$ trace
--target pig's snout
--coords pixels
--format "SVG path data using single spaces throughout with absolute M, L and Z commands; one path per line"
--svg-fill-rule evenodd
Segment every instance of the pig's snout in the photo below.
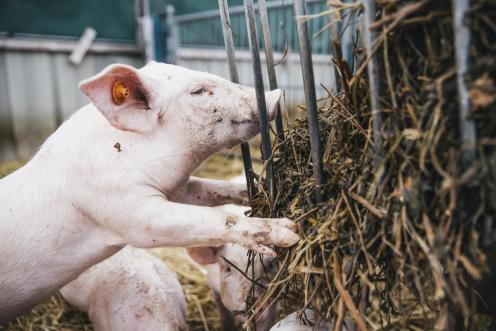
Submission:
M 280 99 L 282 95 L 282 91 L 279 89 L 275 89 L 275 90 L 267 92 L 265 92 L 265 97 L 268 115 L 270 121 L 271 121 L 275 118 L 277 111 L 279 107 L 278 106 Z

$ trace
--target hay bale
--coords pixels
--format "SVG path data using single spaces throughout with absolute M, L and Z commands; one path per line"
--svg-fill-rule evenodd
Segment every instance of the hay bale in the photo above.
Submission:
M 364 61 L 353 76 L 343 59 L 337 58 L 335 62 L 342 81 L 341 92 L 321 102 L 319 111 L 326 177 L 326 201 L 318 207 L 314 202 L 314 189 L 307 123 L 301 119 L 289 128 L 286 139 L 274 148 L 274 168 L 278 192 L 276 206 L 278 216 L 290 217 L 298 222 L 303 240 L 289 251 L 280 251 L 278 275 L 261 297 L 248 299 L 253 317 L 265 303 L 280 302 L 285 313 L 312 308 L 320 319 L 342 318 L 346 312 L 360 325 L 375 329 L 399 330 L 410 329 L 422 330 L 446 327 L 443 315 L 454 309 L 464 316 L 471 314 L 473 301 L 469 285 L 488 272 L 486 244 L 492 234 L 483 229 L 492 224 L 496 205 L 496 125 L 495 96 L 496 69 L 494 57 L 496 4 L 490 1 L 472 1 L 467 21 L 473 31 L 470 52 L 470 75 L 466 78 L 472 89 L 473 118 L 477 128 L 477 157 L 465 167 L 461 167 L 462 147 L 460 141 L 451 1 L 428 2 L 412 11 L 412 4 L 395 1 L 381 1 L 379 10 L 382 14 L 376 27 L 379 32 L 376 55 L 380 57 L 381 89 L 380 102 L 384 109 L 381 132 L 384 155 L 376 166 L 372 139 L 373 133 Z M 266 192 L 262 189 L 253 203 L 254 216 L 269 216 L 271 212 Z

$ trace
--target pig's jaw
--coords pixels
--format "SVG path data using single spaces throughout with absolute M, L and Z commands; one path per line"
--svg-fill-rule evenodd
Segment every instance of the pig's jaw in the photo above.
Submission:
M 232 138 L 228 140 L 224 147 L 229 149 L 239 144 L 247 141 L 252 138 L 260 132 L 260 128 L 258 119 L 253 119 L 251 120 L 247 120 L 238 122 L 234 121 L 231 122 Z

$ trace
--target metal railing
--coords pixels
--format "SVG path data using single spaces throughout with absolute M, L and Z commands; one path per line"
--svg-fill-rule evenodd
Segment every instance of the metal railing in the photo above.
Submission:
M 264 0 L 259 0 L 258 5 L 260 19 L 258 20 L 262 27 L 263 38 L 259 41 L 257 31 L 257 22 L 253 0 L 244 0 L 244 17 L 239 7 L 229 10 L 226 0 L 219 0 L 220 22 L 226 49 L 230 75 L 232 81 L 237 83 L 238 79 L 235 59 L 233 31 L 235 26 L 230 16 L 235 13 L 246 19 L 246 25 L 248 33 L 248 44 L 252 58 L 257 104 L 260 122 L 262 145 L 262 156 L 266 169 L 266 179 L 265 184 L 272 205 L 276 194 L 271 154 L 271 142 L 265 98 L 264 85 L 260 55 L 261 45 L 266 51 L 266 58 L 271 90 L 278 85 L 274 69 L 274 60 L 272 54 L 273 49 L 270 25 L 268 18 L 268 8 L 276 8 L 275 1 L 266 4 Z M 307 16 L 305 0 L 295 0 L 294 9 L 287 4 L 280 7 L 291 10 L 292 25 L 297 25 L 297 40 L 299 45 L 302 71 L 304 83 L 310 134 L 311 154 L 314 167 L 314 174 L 316 185 L 316 202 L 322 202 L 323 198 L 321 191 L 321 186 L 324 180 L 324 174 L 322 166 L 322 151 L 317 112 L 317 104 L 313 74 L 312 53 L 309 34 L 308 21 L 300 19 L 295 22 L 294 16 Z M 249 150 L 246 145 L 242 145 L 242 150 L 249 195 L 252 197 L 253 181 Z M 281 114 L 279 110 L 276 115 L 276 124 L 277 136 L 280 140 L 284 135 Z M 188 15 L 185 21 L 208 17 L 213 18 L 218 16 L 217 12 L 208 12 L 208 13 Z M 273 204 L 271 208 L 273 216 L 276 215 Z M 319 3 L 316 1 L 310 1 L 309 4 Z M 328 39 L 326 44 L 330 44 Z
M 211 10 L 202 12 L 176 16 L 174 19 L 178 26 L 180 47 L 219 48 L 224 46 L 224 41 L 220 16 L 218 10 Z M 294 17 L 292 0 L 279 0 L 266 2 L 266 10 L 268 19 L 273 51 L 277 52 L 298 51 L 296 24 Z M 326 15 L 308 21 L 312 49 L 314 54 L 329 54 L 331 50 L 329 40 L 329 29 L 320 30 L 327 24 L 330 17 Z M 238 49 L 249 49 L 249 41 L 243 6 L 234 6 L 229 8 L 230 26 L 232 33 L 234 46 Z M 307 11 L 309 15 L 317 14 L 329 8 L 325 0 L 308 0 L 307 5 Z M 260 17 L 255 15 L 256 24 L 260 26 Z M 261 38 L 258 45 L 262 50 L 264 44 Z M 254 5 L 254 11 L 258 12 L 259 8 Z

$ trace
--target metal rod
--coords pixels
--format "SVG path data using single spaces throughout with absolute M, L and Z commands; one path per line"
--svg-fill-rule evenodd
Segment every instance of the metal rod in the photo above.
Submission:
M 373 42 L 376 38 L 376 32 L 370 30 L 370 26 L 375 20 L 376 15 L 375 4 L 375 0 L 364 0 L 363 4 L 365 9 L 364 16 L 364 28 L 363 30 L 365 46 L 369 60 L 367 65 L 369 82 L 370 96 L 370 103 L 372 111 L 374 152 L 374 168 L 378 168 L 382 159 L 383 154 L 381 130 L 383 121 L 382 120 L 382 107 L 379 102 L 380 88 L 379 63 L 377 55 L 372 57 L 372 46 Z
M 459 125 L 462 144 L 462 167 L 466 168 L 475 159 L 476 135 L 476 129 L 473 120 L 469 119 L 470 111 L 470 107 L 468 90 L 465 82 L 465 78 L 468 73 L 468 56 L 470 41 L 470 30 L 464 23 L 464 18 L 469 6 L 469 0 L 452 0 L 453 18 L 455 37 L 455 42 L 457 73 L 457 82 L 459 105 Z
M 269 86 L 272 91 L 278 88 L 278 87 L 275 69 L 275 65 L 273 53 L 271 37 L 266 5 L 265 0 L 259 0 L 258 3 L 260 19 L 264 41 L 266 60 L 269 82 Z M 275 123 L 277 136 L 280 142 L 284 140 L 284 130 L 281 111 L 281 107 L 279 102 L 277 112 L 275 118 Z
M 339 33 L 338 29 L 340 24 L 335 22 L 334 26 L 330 26 L 330 39 L 331 51 L 332 57 L 337 58 L 337 54 L 339 50 L 336 49 L 337 46 L 340 45 L 339 40 Z M 341 84 L 341 80 L 339 76 L 338 71 L 335 63 L 331 68 L 334 79 L 331 83 L 335 85 L 331 87 L 331 91 L 339 91 Z M 333 22 L 333 21 L 337 20 L 337 15 L 334 13 L 329 13 L 329 23 Z M 335 8 L 332 4 L 328 4 L 330 10 L 335 9 Z
M 150 15 L 150 11 L 149 0 L 138 0 L 135 4 L 138 14 L 137 28 L 138 34 L 138 45 L 142 50 L 145 61 L 147 63 L 155 59 L 155 47 L 153 29 L 153 20 Z
M 175 19 L 175 11 L 174 6 L 170 4 L 166 6 L 166 22 L 168 34 L 166 41 L 166 62 L 172 64 L 177 64 L 178 60 L 178 55 L 177 53 L 180 45 L 179 38 L 179 32 L 178 25 Z
M 216 17 L 218 17 L 218 10 L 208 10 L 206 11 L 198 12 L 187 14 L 180 15 L 176 16 L 177 23 L 180 23 Z M 293 0 L 286 1 L 276 0 L 274 1 L 267 1 L 267 9 L 278 8 L 285 8 L 289 7 L 293 5 Z M 244 12 L 244 5 L 238 5 L 236 6 L 231 6 L 229 11 L 231 15 L 240 14 Z M 307 0 L 307 3 L 316 3 L 325 2 L 325 0 Z
M 248 38 L 252 58 L 257 106 L 260 124 L 262 145 L 262 160 L 267 161 L 266 168 L 266 179 L 271 203 L 274 203 L 275 192 L 275 188 L 273 180 L 273 166 L 271 158 L 271 145 L 269 131 L 269 124 L 265 98 L 264 85 L 261 64 L 258 39 L 256 27 L 255 14 L 253 4 L 253 0 L 244 0 L 246 21 L 247 22 Z
M 346 60 L 351 70 L 352 62 L 353 52 L 352 48 L 353 40 L 353 35 L 356 31 L 355 23 L 353 23 L 355 20 L 355 12 L 349 9 L 344 9 L 343 17 L 347 17 L 346 23 L 343 22 L 344 26 L 342 28 L 341 47 L 344 60 Z M 354 0 L 349 0 L 345 3 L 354 2 Z
M 37 52 L 70 53 L 77 45 L 77 41 L 64 39 L 59 40 L 55 39 L 13 38 L 3 39 L 0 35 L 0 50 L 28 52 Z M 141 50 L 134 44 L 110 42 L 95 41 L 88 49 L 88 53 L 99 54 L 105 54 L 109 53 L 118 54 L 141 55 Z
M 319 203 L 323 201 L 323 196 L 322 187 L 325 179 L 323 170 L 322 157 L 322 147 L 320 137 L 315 86 L 313 67 L 307 22 L 297 18 L 297 31 L 299 46 L 300 56 L 304 85 L 306 103 L 310 138 L 311 155 L 313 164 L 313 171 L 316 184 L 316 201 Z M 294 5 L 294 12 L 297 17 L 301 17 L 306 15 L 306 10 L 304 0 L 295 0 Z
M 218 0 L 222 26 L 224 40 L 227 56 L 230 78 L 233 83 L 239 83 L 239 79 L 236 64 L 234 46 L 228 7 L 227 0 Z M 241 146 L 242 156 L 246 180 L 247 182 L 247 190 L 250 201 L 253 197 L 254 190 L 253 177 L 253 170 L 249 146 L 248 143 L 242 143 Z

